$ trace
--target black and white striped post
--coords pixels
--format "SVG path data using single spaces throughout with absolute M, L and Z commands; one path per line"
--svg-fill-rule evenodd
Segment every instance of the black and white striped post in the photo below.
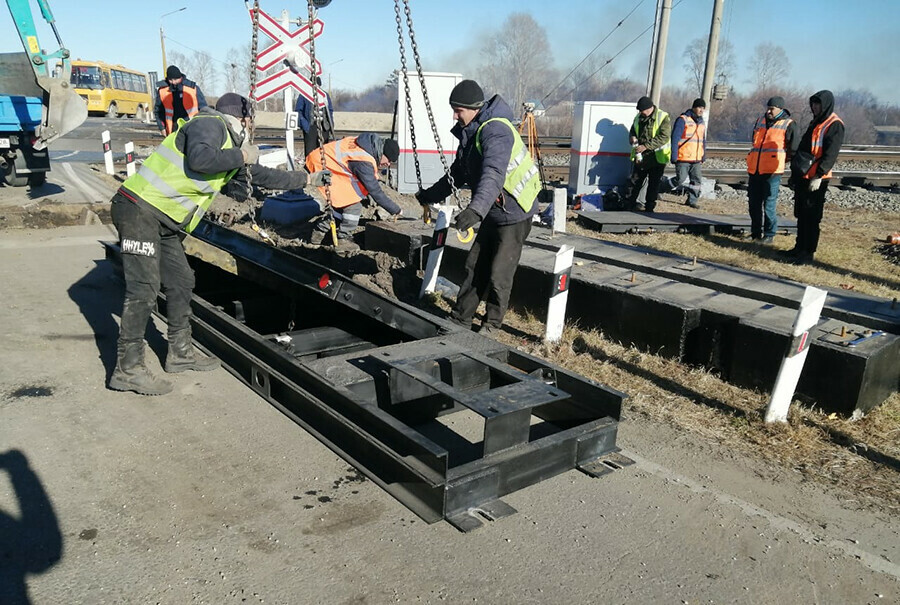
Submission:
M 127 176 L 129 177 L 134 175 L 136 171 L 135 167 L 134 152 L 134 143 L 130 141 L 125 144 L 126 172 Z
M 102 143 L 104 156 L 105 168 L 107 174 L 112 175 L 114 174 L 114 170 L 110 138 L 110 132 L 106 130 L 102 132 Z
M 570 245 L 562 245 L 555 256 L 553 281 L 548 306 L 547 318 L 544 339 L 549 342 L 554 343 L 560 340 L 564 328 L 569 286 L 574 256 L 574 247 Z
M 778 422 L 786 422 L 789 408 L 807 356 L 810 343 L 809 331 L 817 324 L 827 295 L 826 291 L 812 287 L 806 287 L 792 330 L 792 339 L 787 352 L 778 373 L 765 416 L 765 423 Z
M 438 275 L 446 241 L 449 230 L 453 207 L 448 205 L 434 205 L 433 207 L 438 213 L 427 258 L 424 276 L 419 296 L 420 298 L 435 291 Z

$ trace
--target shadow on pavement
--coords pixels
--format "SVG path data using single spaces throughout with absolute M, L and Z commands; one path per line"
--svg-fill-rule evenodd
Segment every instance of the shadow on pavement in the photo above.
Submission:
M 0 510 L 0 603 L 7 605 L 30 604 L 25 575 L 44 573 L 60 561 L 63 549 L 63 539 L 54 508 L 38 477 L 30 467 L 27 459 L 21 451 L 13 449 L 0 454 L 0 472 L 7 475 L 18 504 L 19 516 L 14 516 L 8 511 Z

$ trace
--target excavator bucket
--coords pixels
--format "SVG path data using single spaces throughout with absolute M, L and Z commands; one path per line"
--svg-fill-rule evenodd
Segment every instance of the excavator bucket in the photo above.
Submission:
M 37 150 L 41 150 L 47 147 L 53 141 L 78 127 L 86 120 L 88 112 L 85 101 L 74 90 L 69 82 L 61 78 L 37 77 L 37 83 L 44 92 L 42 124 L 36 129 L 36 140 L 32 146 Z

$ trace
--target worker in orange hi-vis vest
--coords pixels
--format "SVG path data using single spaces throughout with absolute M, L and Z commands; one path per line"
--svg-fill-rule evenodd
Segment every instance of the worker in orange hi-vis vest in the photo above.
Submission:
M 701 166 L 705 159 L 706 141 L 706 125 L 703 118 L 706 107 L 705 101 L 700 97 L 693 101 L 691 108 L 677 117 L 673 124 L 671 139 L 672 161 L 676 169 L 676 187 L 687 192 L 687 205 L 698 209 L 702 178 Z
M 797 149 L 800 141 L 797 124 L 791 117 L 791 112 L 785 108 L 784 97 L 776 96 L 768 99 L 766 112 L 755 121 L 752 138 L 752 147 L 746 158 L 748 175 L 748 202 L 751 221 L 751 238 L 765 245 L 772 245 L 777 228 L 777 199 L 783 173 Z
M 787 253 L 795 264 L 807 264 L 813 261 L 820 237 L 820 224 L 823 214 L 825 196 L 832 173 L 832 169 L 838 157 L 845 133 L 843 121 L 834 111 L 834 94 L 828 90 L 822 90 L 810 97 L 810 108 L 814 117 L 800 141 L 798 149 L 792 160 L 791 164 L 795 195 L 794 204 L 794 214 L 797 219 L 797 237 L 795 247 Z
M 162 134 L 166 136 L 175 130 L 178 119 L 188 120 L 198 114 L 200 109 L 207 107 L 207 102 L 199 86 L 194 82 L 186 78 L 177 66 L 172 65 L 167 68 L 166 79 L 157 82 L 157 101 L 155 107 L 157 119 L 157 124 Z

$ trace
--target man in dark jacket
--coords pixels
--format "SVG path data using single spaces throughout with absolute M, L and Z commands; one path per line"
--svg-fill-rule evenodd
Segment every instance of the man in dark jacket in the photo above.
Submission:
M 751 238 L 765 245 L 772 245 L 777 228 L 777 200 L 783 173 L 797 149 L 800 141 L 797 125 L 786 108 L 784 98 L 779 95 L 768 99 L 766 112 L 754 124 L 752 148 L 747 157 L 748 177 L 748 201 L 751 220 Z
M 178 119 L 188 120 L 195 116 L 202 108 L 207 107 L 207 103 L 199 86 L 194 82 L 186 78 L 177 66 L 172 65 L 167 68 L 166 79 L 156 83 L 157 97 L 155 108 L 158 128 L 165 137 L 174 130 Z
M 821 90 L 809 98 L 813 118 L 806 132 L 801 139 L 792 166 L 792 178 L 795 188 L 794 214 L 797 219 L 797 237 L 795 247 L 787 253 L 797 265 L 812 262 L 818 246 L 820 227 L 828 184 L 844 138 L 844 125 L 841 119 L 834 111 L 834 96 L 830 90 Z M 810 167 L 805 166 L 804 160 L 813 160 Z
M 197 355 L 191 346 L 190 303 L 195 277 L 188 264 L 182 243 L 183 233 L 193 231 L 219 191 L 239 201 L 249 199 L 251 182 L 268 188 L 287 190 L 322 184 L 328 177 L 327 173 L 288 172 L 266 168 L 257 164 L 258 150 L 247 142 L 245 135 L 250 123 L 250 101 L 239 95 L 230 92 L 219 99 L 216 110 L 205 108 L 189 122 L 179 120 L 176 129 L 144 163 L 138 172 L 124 182 L 112 199 L 111 215 L 120 237 L 125 283 L 125 294 L 118 344 L 117 364 L 108 384 L 111 389 L 155 395 L 171 392 L 172 383 L 154 376 L 144 364 L 144 333 L 162 283 L 167 298 L 168 352 L 165 365 L 166 372 L 204 371 L 218 368 L 218 360 Z
M 636 106 L 638 111 L 630 131 L 630 141 L 632 145 L 632 173 L 625 191 L 626 207 L 638 211 L 653 212 L 658 195 L 658 188 L 665 169 L 671 158 L 671 125 L 669 115 L 655 106 L 649 97 L 644 96 L 639 99 Z M 645 179 L 647 179 L 647 186 L 645 204 L 637 201 Z
M 451 91 L 450 104 L 457 122 L 451 131 L 460 143 L 450 171 L 456 184 L 470 186 L 472 190 L 471 202 L 456 218 L 454 227 L 462 233 L 482 223 L 466 261 L 466 275 L 451 313 L 451 320 L 470 328 L 479 303 L 486 301 L 486 315 L 479 331 L 487 336 L 499 329 L 505 315 L 516 269 L 537 208 L 536 198 L 541 186 L 538 170 L 512 123 L 513 112 L 499 94 L 486 101 L 482 89 L 473 80 L 463 80 Z M 424 205 L 439 203 L 453 192 L 447 175 L 429 188 L 418 192 L 416 198 Z
M 388 197 L 381 187 L 378 177 L 379 172 L 399 158 L 399 145 L 394 139 L 384 139 L 375 133 L 363 133 L 357 137 L 348 137 L 326 144 L 322 150 L 316 148 L 307 156 L 306 163 L 307 169 L 312 172 L 327 170 L 332 174 L 329 190 L 331 205 L 331 216 L 325 216 L 316 223 L 310 242 L 317 245 L 322 243 L 329 232 L 332 218 L 338 227 L 339 244 L 344 251 L 352 251 L 356 246 L 351 240 L 353 232 L 358 228 L 364 199 L 371 199 L 394 217 L 402 215 L 401 207 Z M 323 149 L 325 162 L 323 167 L 322 158 Z M 320 190 L 325 196 L 325 189 L 321 186 Z
M 303 133 L 305 156 L 307 156 L 322 143 L 326 143 L 335 140 L 333 107 L 331 99 L 327 92 L 319 88 L 319 94 L 324 96 L 327 105 L 322 112 L 322 120 L 323 132 L 320 136 L 312 102 L 303 95 L 299 95 L 295 108 L 298 115 L 298 126 Z M 321 88 L 321 78 L 317 76 L 317 85 Z

